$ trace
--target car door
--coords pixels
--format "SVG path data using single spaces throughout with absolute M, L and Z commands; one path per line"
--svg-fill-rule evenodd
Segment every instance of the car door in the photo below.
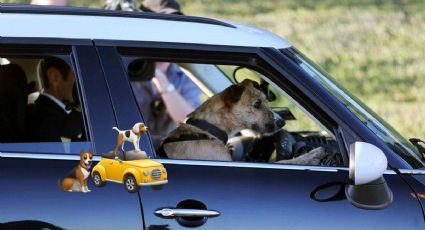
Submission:
M 424 219 L 418 200 L 409 193 L 413 192 L 402 179 L 393 170 L 387 170 L 384 176 L 394 197 L 392 204 L 385 209 L 372 211 L 354 207 L 345 197 L 345 186 L 348 182 L 348 167 L 329 167 L 238 162 L 197 161 L 191 160 L 156 159 L 166 167 L 168 175 L 168 183 L 160 190 L 153 190 L 148 187 L 142 187 L 139 194 L 142 201 L 144 221 L 147 229 L 175 229 L 188 228 L 211 229 L 313 229 L 317 228 L 336 229 L 357 229 L 361 228 L 372 229 L 421 229 L 424 225 Z M 119 82 L 120 89 L 112 97 L 114 103 L 127 105 L 126 112 L 117 112 L 119 117 L 133 120 L 127 124 L 141 118 L 135 100 L 128 100 L 132 95 L 132 91 L 128 79 L 119 56 L 135 54 L 148 58 L 177 62 L 218 63 L 228 62 L 249 65 L 270 73 L 269 78 L 280 87 L 286 87 L 285 91 L 316 116 L 316 119 L 331 126 L 339 144 L 340 151 L 346 155 L 350 143 L 361 140 L 359 133 L 352 130 L 340 117 L 335 115 L 330 101 L 318 96 L 324 91 L 319 88 L 313 88 L 321 92 L 314 92 L 303 87 L 298 81 L 310 84 L 301 74 L 297 82 L 288 77 L 289 71 L 278 71 L 288 66 L 271 64 L 267 53 L 262 49 L 238 47 L 217 47 L 213 46 L 146 43 L 128 43 L 95 41 L 109 82 Z M 152 146 L 142 142 L 142 149 L 146 149 L 149 155 L 153 153 Z
M 53 56 L 66 61 L 75 73 L 78 90 L 77 96 L 81 102 L 81 109 L 84 117 L 85 139 L 77 142 L 41 142 L 27 141 L 23 138 L 18 142 L 4 142 L 0 144 L 0 229 L 143 229 L 143 224 L 139 199 L 137 195 L 127 193 L 121 184 L 111 184 L 104 188 L 96 188 L 89 177 L 87 181 L 90 192 L 64 192 L 61 188 L 61 182 L 67 174 L 81 164 L 79 153 L 82 149 L 86 152 L 90 150 L 94 153 L 94 165 L 99 161 L 101 153 L 106 152 L 106 143 L 110 143 L 116 138 L 111 130 L 111 126 L 117 126 L 107 87 L 97 54 L 90 40 L 84 40 L 13 38 L 0 38 L 0 55 L 5 64 L 9 62 L 18 64 L 24 69 L 28 78 L 32 75 L 38 76 L 37 71 L 41 62 L 44 58 Z

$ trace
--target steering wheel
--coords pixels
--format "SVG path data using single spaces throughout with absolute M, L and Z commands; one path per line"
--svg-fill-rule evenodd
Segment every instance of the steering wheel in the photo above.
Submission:
M 256 136 L 236 136 L 229 139 L 227 146 L 230 151 L 232 156 L 232 160 L 236 161 L 259 162 L 269 162 L 271 156 L 274 150 L 276 150 L 276 161 L 294 158 L 306 152 L 308 152 L 309 148 L 305 142 L 301 140 L 297 140 L 291 133 L 284 130 L 285 129 L 280 129 L 280 130 L 270 135 Z
M 293 147 L 296 142 L 296 141 L 292 134 L 282 129 L 278 132 L 278 140 L 275 144 L 276 152 L 277 153 L 276 160 L 279 160 L 292 159 L 294 154 L 294 150 Z
M 263 162 L 269 162 L 270 157 L 275 149 L 277 154 L 276 160 L 291 159 L 294 155 L 294 147 L 297 146 L 297 142 L 293 135 L 286 131 L 281 129 L 274 133 L 269 135 L 257 136 L 244 136 L 240 135 L 229 139 L 227 145 L 227 146 L 231 153 L 233 161 Z

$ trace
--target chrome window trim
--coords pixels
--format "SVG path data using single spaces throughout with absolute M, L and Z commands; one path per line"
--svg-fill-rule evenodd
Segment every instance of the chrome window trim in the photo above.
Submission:
M 401 174 L 408 175 L 425 175 L 425 170 L 423 169 L 399 169 L 399 171 Z
M 212 161 L 192 160 L 159 159 L 152 159 L 163 164 L 182 165 L 202 166 L 217 167 L 226 167 L 249 168 L 279 169 L 290 170 L 308 171 L 329 172 L 348 172 L 350 168 L 334 167 L 312 166 L 295 165 L 291 165 L 268 163 L 235 162 Z M 19 158 L 42 159 L 65 160 L 79 160 L 79 155 L 48 154 L 19 153 L 4 153 L 0 152 L 0 158 Z M 397 173 L 392 170 L 387 170 L 383 173 L 386 175 L 394 175 Z M 93 161 L 100 161 L 101 157 L 99 156 L 93 156 Z M 401 171 L 407 172 L 410 170 L 399 170 Z M 415 171 L 421 171 L 420 169 Z
M 186 165 L 198 166 L 223 167 L 253 168 L 276 169 L 296 170 L 307 171 L 332 172 L 344 172 L 344 171 L 348 172 L 350 168 L 336 167 L 313 166 L 295 165 L 290 165 L 270 163 L 262 163 L 240 162 L 235 162 L 213 161 L 191 160 L 160 159 L 153 159 L 163 164 Z M 383 174 L 390 175 L 394 175 L 397 173 L 392 170 L 386 170 Z
M 80 156 L 78 155 L 74 155 L 68 154 L 70 155 L 64 154 L 49 154 L 29 153 L 12 153 L 0 152 L 0 158 L 20 158 L 35 159 L 39 159 L 58 160 L 80 160 Z M 100 161 L 101 157 L 99 156 L 93 156 L 93 161 Z

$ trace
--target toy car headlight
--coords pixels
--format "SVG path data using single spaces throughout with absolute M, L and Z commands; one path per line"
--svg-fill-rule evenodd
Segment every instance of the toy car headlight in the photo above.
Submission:
M 162 170 L 163 173 L 167 173 L 166 169 L 164 167 Z
M 144 175 L 147 176 L 149 175 L 149 171 L 148 170 L 144 170 Z

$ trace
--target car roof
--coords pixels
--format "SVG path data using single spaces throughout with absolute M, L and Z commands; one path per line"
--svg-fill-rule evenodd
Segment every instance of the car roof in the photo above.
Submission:
M 292 46 L 289 42 L 270 32 L 251 26 L 220 20 L 201 17 L 137 12 L 115 11 L 74 7 L 45 6 L 8 4 L 0 4 L 0 37 L 22 37 L 84 39 L 118 40 L 129 41 L 146 41 L 201 44 L 234 46 L 286 48 Z

